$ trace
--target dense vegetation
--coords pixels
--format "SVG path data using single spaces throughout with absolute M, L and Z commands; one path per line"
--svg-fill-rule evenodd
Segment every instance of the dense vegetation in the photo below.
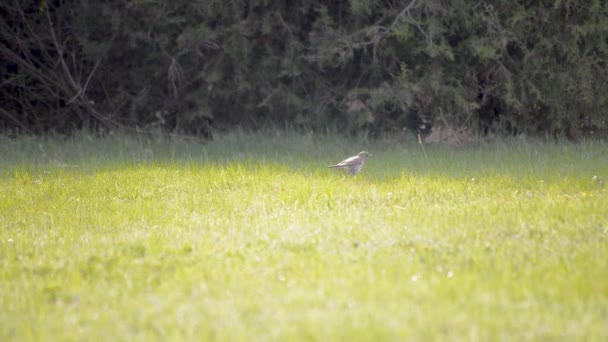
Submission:
M 576 138 L 589 133 L 607 131 L 606 109 L 608 96 L 608 2 L 598 0 L 534 1 L 395 0 L 197 1 L 186 0 L 156 1 L 25 0 L 0 3 L 0 53 L 2 60 L 0 124 L 3 130 L 30 132 L 69 131 L 80 127 L 105 130 L 120 126 L 140 127 L 209 135 L 212 127 L 253 126 L 275 123 L 318 129 L 331 126 L 350 131 L 428 130 L 432 124 L 483 131 L 566 134 Z

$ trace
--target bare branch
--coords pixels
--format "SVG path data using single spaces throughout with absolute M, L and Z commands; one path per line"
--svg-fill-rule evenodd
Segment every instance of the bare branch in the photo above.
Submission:
M 58 54 L 58 58 L 61 65 L 64 71 L 65 75 L 68 79 L 73 88 L 78 92 L 80 92 L 82 88 L 74 79 L 67 65 L 63 56 L 64 50 L 62 46 L 60 45 L 56 35 L 54 26 L 50 16 L 49 6 L 47 2 L 45 7 L 45 11 L 50 29 L 50 33 L 53 40 L 54 45 Z
M 68 106 L 70 104 L 85 93 L 89 83 L 92 77 L 99 65 L 103 57 L 103 56 L 97 60 L 88 77 L 83 87 L 79 89 L 75 95 L 67 102 Z
M 415 4 L 416 4 L 416 0 L 412 0 L 409 5 L 404 8 L 397 16 L 389 27 L 388 31 L 389 30 L 392 30 L 406 14 L 411 17 L 409 13 L 410 9 L 412 9 Z
M 85 94 L 89 84 L 92 78 L 100 64 L 102 60 L 105 56 L 110 48 L 116 36 L 116 34 L 114 34 L 111 39 L 108 45 L 108 46 L 104 52 L 97 60 L 89 74 L 86 80 L 84 86 L 66 103 L 69 104 L 73 102 L 73 101 L 79 97 L 80 97 Z

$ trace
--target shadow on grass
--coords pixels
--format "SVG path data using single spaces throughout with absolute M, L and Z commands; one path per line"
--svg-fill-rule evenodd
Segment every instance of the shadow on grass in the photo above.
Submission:
M 566 177 L 594 179 L 599 183 L 608 175 L 608 147 L 603 143 L 550 143 L 542 141 L 523 141 L 519 139 L 500 140 L 455 148 L 441 145 L 419 145 L 415 139 L 401 143 L 385 140 L 370 140 L 363 138 L 348 138 L 332 135 L 320 135 L 273 131 L 255 133 L 235 132 L 217 136 L 214 141 L 204 144 L 189 139 L 160 135 L 130 135 L 99 137 L 84 133 L 66 139 L 58 137 L 19 137 L 13 140 L 0 135 L 0 159 L 4 161 L 0 167 L 0 173 L 7 177 L 30 174 L 34 175 L 76 173 L 85 174 L 144 168 L 167 168 L 173 170 L 205 171 L 214 168 L 238 170 L 248 174 L 267 173 L 292 174 L 304 177 L 329 179 L 333 181 L 341 181 L 352 178 L 362 181 L 388 182 L 405 177 L 424 178 L 428 177 L 473 180 L 485 177 L 536 178 L 550 181 Z M 357 177 L 351 177 L 338 170 L 331 170 L 326 167 L 365 149 L 374 154 Z

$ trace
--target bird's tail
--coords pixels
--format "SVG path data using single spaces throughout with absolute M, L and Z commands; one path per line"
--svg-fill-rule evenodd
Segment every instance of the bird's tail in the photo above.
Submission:
M 338 168 L 342 166 L 339 165 L 330 165 L 332 166 L 328 166 L 328 168 Z

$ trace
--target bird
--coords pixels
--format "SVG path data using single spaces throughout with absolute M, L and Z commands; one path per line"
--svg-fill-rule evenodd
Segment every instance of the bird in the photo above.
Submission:
M 348 158 L 335 165 L 328 166 L 331 168 L 339 168 L 348 170 L 349 173 L 354 176 L 359 173 L 368 157 L 372 156 L 371 154 L 365 151 L 361 151 L 356 155 Z

